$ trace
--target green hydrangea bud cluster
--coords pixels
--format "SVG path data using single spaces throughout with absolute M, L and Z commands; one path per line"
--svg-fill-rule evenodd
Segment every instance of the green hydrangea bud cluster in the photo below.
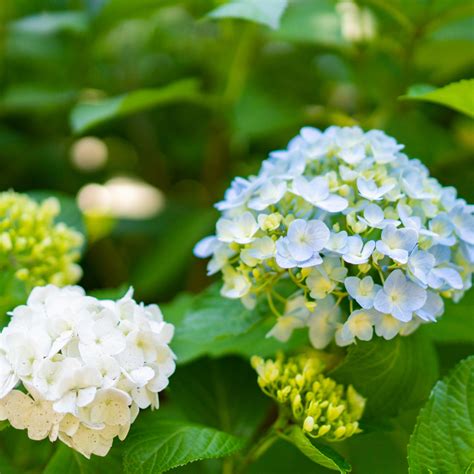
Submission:
M 278 354 L 275 360 L 265 360 L 255 355 L 252 359 L 252 365 L 258 374 L 258 383 L 264 393 L 278 402 L 283 410 L 287 411 L 292 419 L 301 426 L 304 432 L 313 438 L 322 438 L 328 441 L 340 441 L 360 432 L 358 421 L 361 417 L 365 406 L 365 399 L 351 386 L 346 387 L 325 376 L 323 372 L 325 365 L 315 352 L 308 352 L 286 359 L 282 352 Z
M 80 256 L 79 249 L 83 242 L 83 235 L 62 223 L 54 223 L 55 217 L 59 215 L 60 209 L 60 202 L 55 198 L 48 198 L 39 204 L 26 195 L 9 191 L 0 193 L 0 274 L 13 270 L 16 278 L 24 282 L 26 287 L 30 288 L 51 283 L 60 286 L 72 284 L 78 281 L 81 276 L 82 271 L 77 262 Z

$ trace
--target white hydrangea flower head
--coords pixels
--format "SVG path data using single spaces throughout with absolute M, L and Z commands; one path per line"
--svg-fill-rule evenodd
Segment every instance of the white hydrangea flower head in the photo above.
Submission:
M 123 440 L 141 408 L 158 408 L 158 393 L 168 386 L 168 380 L 175 370 L 175 356 L 169 346 L 175 327 L 165 322 L 158 306 L 138 304 L 133 299 L 133 289 L 118 301 L 97 299 L 86 295 L 82 288 L 75 286 L 60 288 L 53 285 L 33 288 L 26 305 L 19 306 L 11 312 L 11 320 L 0 334 L 0 420 L 8 420 L 13 427 L 27 430 L 30 439 L 39 440 L 48 437 L 52 441 L 59 439 L 88 458 L 93 454 L 103 456 L 108 453 L 116 436 Z M 24 392 L 14 388 L 20 384 L 24 387 Z
M 287 149 L 271 152 L 256 176 L 235 179 L 217 208 L 223 214 L 217 223 L 215 236 L 207 237 L 196 245 L 195 254 L 202 258 L 210 258 L 208 274 L 222 272 L 224 279 L 223 296 L 240 299 L 248 308 L 265 297 L 278 320 L 269 335 L 285 342 L 296 328 L 307 327 L 313 345 L 320 350 L 334 341 L 339 345 L 348 345 L 360 340 L 369 340 L 375 335 L 387 339 L 412 333 L 420 324 L 435 322 L 444 312 L 444 298 L 458 301 L 471 286 L 474 261 L 474 206 L 459 198 L 454 188 L 442 186 L 419 160 L 409 158 L 402 152 L 403 146 L 380 130 L 363 131 L 360 127 L 332 127 L 323 131 L 305 126 L 289 143 Z M 278 291 L 285 285 L 285 297 Z

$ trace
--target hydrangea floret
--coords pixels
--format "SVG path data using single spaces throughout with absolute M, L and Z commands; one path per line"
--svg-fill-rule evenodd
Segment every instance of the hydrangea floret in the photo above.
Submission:
M 173 325 L 166 323 L 158 306 L 138 304 L 132 299 L 132 290 L 119 300 L 100 300 L 86 295 L 81 287 L 59 287 L 50 285 L 33 289 L 26 304 L 13 309 L 9 325 L 0 333 L 0 420 L 8 420 L 14 428 L 27 430 L 30 439 L 37 440 L 48 438 L 52 441 L 58 439 L 89 458 L 91 454 L 105 456 L 111 448 L 114 438 L 124 439 L 140 410 L 149 407 L 158 408 L 158 393 L 168 385 L 168 379 L 175 370 L 175 357 L 168 345 L 172 338 L 174 329 Z M 21 383 L 21 390 L 15 388 Z
M 208 274 L 223 272 L 222 296 L 241 299 L 248 308 L 254 306 L 258 298 L 265 297 L 277 318 L 276 325 L 269 334 L 283 341 L 288 339 L 295 328 L 307 327 L 314 348 L 322 349 L 332 341 L 343 347 L 358 340 L 370 340 L 375 334 L 386 339 L 409 334 L 421 324 L 434 322 L 444 311 L 443 298 L 458 301 L 471 286 L 474 257 L 474 206 L 457 197 L 455 188 L 442 186 L 419 160 L 409 158 L 402 152 L 403 146 L 380 130 L 364 131 L 357 127 L 333 127 L 323 131 L 305 126 L 285 149 L 270 153 L 256 176 L 235 179 L 217 208 L 223 214 L 216 224 L 216 235 L 207 237 L 195 246 L 195 255 L 204 258 L 210 257 Z M 282 296 L 278 286 L 285 281 L 291 284 L 291 292 Z
M 55 224 L 55 218 L 60 214 L 60 203 L 56 198 L 52 197 L 38 203 L 26 195 L 9 191 L 0 193 L 0 273 L 14 271 L 14 276 L 25 283 L 28 290 L 34 287 L 51 283 L 60 286 L 70 285 L 76 283 L 82 275 L 82 271 L 77 262 L 80 256 L 80 249 L 84 240 L 82 234 L 60 222 Z
M 255 355 L 252 359 L 252 365 L 258 374 L 258 383 L 264 393 L 275 400 L 280 405 L 280 416 L 288 417 L 290 422 L 295 423 L 310 437 L 321 438 L 327 441 L 340 441 L 360 432 L 359 421 L 362 416 L 365 405 L 365 399 L 350 385 L 346 387 L 336 382 L 323 374 L 326 365 L 315 352 L 309 351 L 286 359 L 282 353 L 278 353 L 275 360 L 265 360 Z

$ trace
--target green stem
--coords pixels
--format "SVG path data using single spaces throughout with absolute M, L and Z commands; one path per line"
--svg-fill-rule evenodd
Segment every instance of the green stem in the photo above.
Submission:
M 273 301 L 272 294 L 271 290 L 266 292 L 269 306 L 271 310 L 277 317 L 281 317 L 281 313 L 279 312 L 275 306 Z
M 249 465 L 255 462 L 259 458 L 278 440 L 278 436 L 272 426 L 257 442 L 247 453 L 243 459 L 237 472 L 242 473 L 248 469 Z

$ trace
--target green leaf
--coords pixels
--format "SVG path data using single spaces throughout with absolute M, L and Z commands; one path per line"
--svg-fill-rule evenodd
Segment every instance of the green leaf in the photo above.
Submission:
M 268 26 L 276 30 L 279 26 L 280 20 L 288 4 L 287 0 L 232 0 L 227 3 L 220 6 L 208 13 L 208 17 L 217 19 L 220 18 L 235 18 L 248 20 Z
M 15 114 L 24 113 L 32 114 L 57 112 L 69 106 L 74 101 L 77 96 L 76 90 L 63 90 L 36 83 L 37 84 L 18 84 L 8 88 L 0 98 L 0 113 L 4 114 L 13 113 Z
M 255 430 L 266 414 L 269 403 L 268 397 L 264 396 L 256 383 L 257 377 L 247 361 L 234 357 L 216 360 L 208 359 L 203 359 L 179 368 L 172 378 L 170 387 L 172 396 L 172 401 L 177 403 L 189 421 L 202 424 L 240 436 L 249 437 Z
M 309 458 L 303 456 L 296 446 L 289 442 L 280 438 L 259 458 L 249 466 L 248 474 L 287 474 L 291 473 L 300 474 L 328 474 L 329 471 L 325 468 L 312 462 Z
M 3 452 L 0 451 L 0 473 L 3 474 L 21 474 L 19 470 L 18 470 L 10 463 L 9 459 L 5 456 Z
M 117 450 L 112 449 L 106 457 L 100 457 L 94 456 L 89 460 L 77 452 L 61 443 L 49 461 L 42 474 L 95 474 L 101 472 L 107 472 L 117 474 L 121 474 L 122 470 L 121 458 Z M 119 443 L 116 439 L 115 443 Z
M 124 283 L 117 288 L 99 289 L 88 292 L 89 295 L 95 297 L 99 299 L 111 299 L 116 300 L 122 298 L 127 292 L 130 286 Z
M 201 294 L 193 298 L 178 301 L 178 310 L 171 309 L 169 305 L 163 305 L 163 310 L 166 320 L 176 325 L 175 335 L 172 342 L 172 347 L 178 358 L 178 363 L 183 363 L 212 351 L 212 346 L 222 338 L 243 334 L 263 317 L 258 309 L 252 310 L 246 309 L 240 301 L 225 298 L 220 295 L 220 283 L 211 286 Z
M 444 105 L 454 109 L 474 118 L 474 79 L 469 79 L 450 84 L 442 88 L 436 89 L 426 85 L 416 85 L 411 87 L 408 91 L 406 95 L 400 97 L 400 99 L 407 100 L 419 100 L 432 102 Z
M 171 345 L 178 356 L 178 364 L 183 364 L 203 355 L 218 357 L 225 355 L 239 355 L 249 358 L 253 355 L 258 355 L 264 357 L 272 356 L 279 350 L 289 351 L 308 343 L 307 330 L 295 330 L 292 336 L 287 343 L 282 343 L 274 338 L 267 338 L 266 335 L 276 322 L 273 316 L 267 317 L 268 311 L 266 304 L 260 305 L 252 311 L 246 310 L 239 301 L 231 300 L 219 296 L 220 283 L 216 283 L 199 295 L 182 294 L 170 303 L 161 305 L 166 320 L 176 325 L 176 333 Z M 211 316 L 208 320 L 208 310 Z
M 427 325 L 424 332 L 433 340 L 438 343 L 474 343 L 474 329 L 472 309 L 474 306 L 474 290 L 470 290 L 457 304 L 451 301 L 446 301 L 444 314 L 436 323 Z
M 87 32 L 88 26 L 88 19 L 86 13 L 79 11 L 59 11 L 55 12 L 45 12 L 21 18 L 8 24 L 8 29 L 17 32 L 32 34 L 44 35 L 55 34 L 63 32 L 67 32 L 77 34 L 83 34 Z
M 70 117 L 70 122 L 74 133 L 82 133 L 100 124 L 122 117 L 161 105 L 182 101 L 192 101 L 198 99 L 198 82 L 193 79 L 183 79 L 167 85 L 161 88 L 136 90 L 120 96 L 105 99 L 94 102 L 87 102 L 80 103 L 73 108 Z
M 397 430 L 391 430 L 387 432 L 381 431 L 375 431 L 371 433 L 364 432 L 359 435 L 350 437 L 342 443 L 341 449 L 350 461 L 353 468 L 354 472 L 366 474 L 378 473 L 389 474 L 397 474 L 406 473 L 408 469 L 406 457 L 406 448 L 408 441 L 408 434 L 401 427 Z
M 234 300 L 222 297 L 220 294 L 221 283 L 211 285 L 211 286 L 195 299 L 190 309 L 186 314 L 181 325 L 177 330 L 179 337 L 186 340 L 201 341 L 206 341 L 216 339 L 222 336 L 241 334 L 258 321 L 260 317 L 258 310 L 247 310 L 239 300 Z
M 349 44 L 342 34 L 342 19 L 340 11 L 337 10 L 335 2 L 328 0 L 301 0 L 290 4 L 287 11 L 282 19 L 280 28 L 273 35 L 277 38 L 287 41 L 314 44 L 320 44 L 339 47 Z
M 126 474 L 155 474 L 202 459 L 218 458 L 230 455 L 242 448 L 245 443 L 242 439 L 215 429 L 193 424 L 188 424 L 171 420 L 155 420 L 152 424 L 147 419 L 148 423 L 138 423 L 139 426 L 133 428 L 127 440 L 124 456 L 124 468 Z
M 192 258 L 192 250 L 197 241 L 208 232 L 215 221 L 215 214 L 212 210 L 199 211 L 195 209 L 182 212 L 167 213 L 168 220 L 164 238 L 158 240 L 157 244 L 148 252 L 144 253 L 135 266 L 129 281 L 135 288 L 140 298 L 155 297 L 158 291 L 163 292 L 177 279 L 181 278 L 183 270 L 189 266 Z M 185 224 L 187 230 L 183 233 L 183 223 Z
M 338 471 L 341 473 L 346 473 L 351 471 L 351 465 L 338 453 L 328 446 L 309 439 L 298 426 L 293 426 L 284 432 L 276 432 L 279 436 L 296 446 L 302 453 L 314 462 L 329 469 Z
M 426 400 L 438 376 L 438 367 L 436 355 L 432 344 L 422 333 L 421 329 L 409 337 L 398 337 L 388 341 L 379 338 L 375 338 L 368 342 L 360 342 L 356 345 L 350 346 L 344 362 L 329 374 L 340 382 L 353 385 L 359 392 L 367 398 L 365 416 L 369 418 L 381 418 L 385 416 L 393 416 L 405 409 L 417 406 Z
M 425 407 L 421 410 L 415 429 L 410 439 L 408 454 L 409 470 L 410 474 L 424 474 L 429 471 L 434 474 L 451 473 L 466 473 L 474 458 L 474 355 L 459 363 L 449 375 L 436 384 Z

